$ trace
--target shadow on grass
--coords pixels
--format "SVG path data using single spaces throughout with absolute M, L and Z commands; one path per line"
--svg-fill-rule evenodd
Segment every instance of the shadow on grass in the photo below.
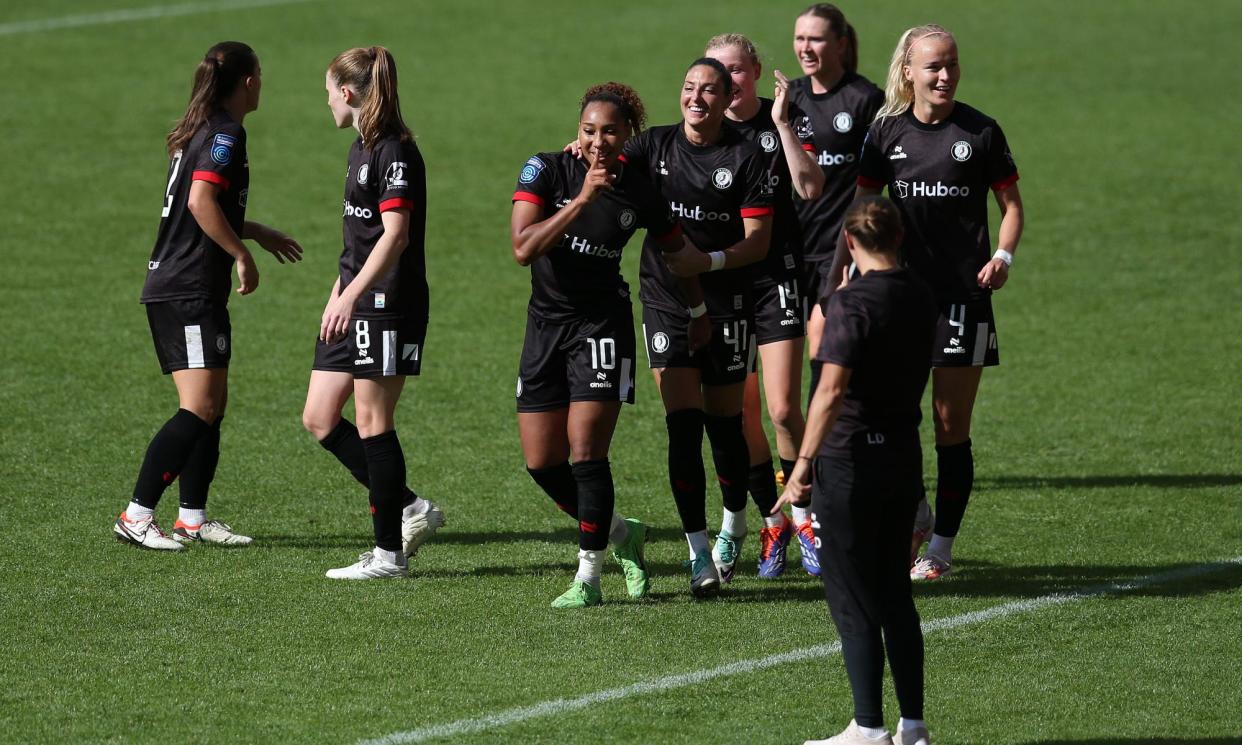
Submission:
M 955 574 L 939 582 L 915 584 L 915 599 L 946 596 L 973 597 L 1039 597 L 1051 594 L 1081 591 L 1092 592 L 1102 590 L 1107 586 L 1148 577 L 1181 572 L 1193 573 L 1201 564 L 1184 563 L 1149 566 L 1131 565 L 997 565 L 989 562 L 964 560 L 955 565 Z M 1168 579 L 1121 592 L 1126 596 L 1175 598 L 1198 596 L 1234 590 L 1242 586 L 1242 564 L 1221 563 L 1216 570 L 1189 576 L 1172 576 Z
M 1016 475 L 981 477 L 974 482 L 977 489 L 988 489 L 1077 488 L 1113 488 L 1133 486 L 1151 486 L 1163 488 L 1198 488 L 1242 485 L 1242 474 L 1149 474 L 1145 475 L 1097 475 L 1048 477 L 1027 475 Z

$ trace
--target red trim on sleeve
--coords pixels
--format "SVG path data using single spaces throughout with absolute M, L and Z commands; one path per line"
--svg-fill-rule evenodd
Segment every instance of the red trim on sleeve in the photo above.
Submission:
M 991 187 L 994 191 L 999 192 L 1011 186 L 1019 180 L 1019 174 L 1015 171 L 1012 175 L 993 184 Z
M 228 190 L 230 186 L 230 181 L 220 174 L 210 171 L 194 171 L 192 174 L 192 181 L 203 181 L 216 184 L 222 187 L 223 189 Z
M 392 210 L 399 209 L 404 209 L 413 210 L 414 206 L 413 200 L 404 198 L 393 198 L 379 202 L 379 210 L 381 213 Z
M 884 182 L 876 180 L 860 175 L 857 179 L 857 185 L 866 188 L 882 188 L 886 185 Z
M 532 203 L 540 206 L 544 206 L 544 200 L 538 195 L 533 193 L 522 191 L 516 191 L 513 196 L 512 201 L 523 201 Z
M 746 207 L 741 209 L 740 212 L 742 218 L 752 218 L 761 217 L 773 214 L 774 211 L 772 207 L 768 206 L 763 206 L 761 207 Z
M 811 143 L 802 143 L 802 149 L 807 152 L 814 153 L 816 152 L 816 147 Z
M 682 231 L 680 224 L 674 223 L 671 229 L 662 234 L 656 236 L 656 240 L 663 241 L 671 239 L 681 235 Z
M 618 160 L 623 163 L 627 163 L 627 159 L 623 152 L 622 154 L 618 155 Z

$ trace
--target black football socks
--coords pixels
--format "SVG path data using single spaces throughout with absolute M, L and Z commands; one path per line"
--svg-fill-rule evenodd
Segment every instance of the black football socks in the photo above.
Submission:
M 967 439 L 964 443 L 947 446 L 936 445 L 938 472 L 938 480 L 936 498 L 935 534 L 949 538 L 955 537 L 958 533 L 973 486 L 974 468 L 971 440 Z
M 668 463 L 670 484 L 684 532 L 688 534 L 706 531 L 706 485 L 702 449 L 702 442 L 704 430 L 704 412 L 699 409 L 683 409 L 665 415 L 668 434 Z
M 180 409 L 163 425 L 149 443 L 135 486 L 132 501 L 144 508 L 154 509 L 166 488 L 177 478 L 190 458 L 198 442 L 210 429 L 210 425 L 188 410 Z
M 402 549 L 401 526 L 402 505 L 405 482 L 405 460 L 396 432 L 390 431 L 376 436 L 362 439 L 368 471 L 369 497 L 377 548 L 401 554 Z
M 704 416 L 705 430 L 710 443 L 716 472 L 722 495 L 724 508 L 731 512 L 743 512 L 747 506 L 749 455 L 744 434 L 741 414 L 723 417 L 710 415 Z
M 571 467 L 573 478 L 577 485 L 579 525 L 579 539 L 580 549 L 588 551 L 603 551 L 607 546 L 615 502 L 614 484 L 608 459 L 576 462 Z
M 189 458 L 181 471 L 179 482 L 179 503 L 181 508 L 189 510 L 206 510 L 209 488 L 213 480 L 219 461 L 222 414 L 211 424 L 209 428 L 198 440 Z
M 333 429 L 320 443 L 325 449 L 332 453 L 360 484 L 369 488 L 368 466 L 362 440 L 355 425 L 345 418 L 341 418 Z M 412 504 L 418 497 L 413 491 L 406 487 L 402 499 L 402 508 Z

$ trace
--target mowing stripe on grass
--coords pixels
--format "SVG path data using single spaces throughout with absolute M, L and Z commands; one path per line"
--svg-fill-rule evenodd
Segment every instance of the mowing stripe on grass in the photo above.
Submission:
M 217 11 L 234 10 L 309 2 L 315 0 L 222 0 L 210 3 L 187 3 L 115 10 L 50 18 L 21 21 L 0 24 L 0 36 L 135 21 L 175 17 Z
M 717 678 L 753 672 L 788 663 L 833 656 L 841 651 L 840 641 L 791 651 L 757 659 L 740 661 L 713 668 L 662 677 L 621 687 L 602 690 L 569 699 L 556 699 L 529 706 L 512 708 L 499 713 L 394 733 L 379 738 L 361 741 L 360 745 L 398 745 L 485 731 L 537 718 L 565 713 L 616 700 L 693 685 Z M 1102 586 L 1007 603 L 981 610 L 925 622 L 922 626 L 925 633 L 952 629 L 1102 595 L 1119 594 L 1148 586 L 1196 577 L 1242 565 L 1242 556 L 1227 560 L 1194 566 Z

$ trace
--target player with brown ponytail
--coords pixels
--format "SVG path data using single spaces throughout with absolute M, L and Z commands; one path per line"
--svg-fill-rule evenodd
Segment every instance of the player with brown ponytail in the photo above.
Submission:
M 227 398 L 228 365 L 231 358 L 231 326 L 227 305 L 235 265 L 241 296 L 256 290 L 259 270 L 242 239 L 252 239 L 282 262 L 300 260 L 302 251 L 297 242 L 278 231 L 245 218 L 250 177 L 243 119 L 258 108 L 261 86 L 260 64 L 252 48 L 240 42 L 222 42 L 209 49 L 197 66 L 186 111 L 166 139 L 169 162 L 159 228 L 142 295 L 162 372 L 171 375 L 178 392 L 179 409 L 150 440 L 129 505 L 114 523 L 114 535 L 120 540 L 148 549 L 177 550 L 193 542 L 245 545 L 252 541 L 222 522 L 205 518 L 208 491 L 218 465 L 221 422 Z M 166 487 L 180 478 L 180 508 L 171 538 L 154 519 L 154 511 Z
M 343 212 L 344 249 L 339 260 L 339 273 L 324 311 L 303 416 L 304 425 L 368 490 L 376 544 L 353 565 L 326 572 L 333 579 L 365 579 L 406 576 L 409 556 L 444 523 L 444 515 L 434 504 L 415 495 L 406 485 L 405 460 L 395 429 L 394 413 L 406 378 L 420 373 L 429 309 L 425 264 L 426 187 L 424 161 L 401 114 L 397 92 L 397 71 L 392 55 L 384 47 L 353 48 L 335 57 L 325 74 L 329 106 L 337 128 L 355 127 L 359 134 L 349 153 Z M 355 398 L 358 426 L 340 416 L 351 394 Z

